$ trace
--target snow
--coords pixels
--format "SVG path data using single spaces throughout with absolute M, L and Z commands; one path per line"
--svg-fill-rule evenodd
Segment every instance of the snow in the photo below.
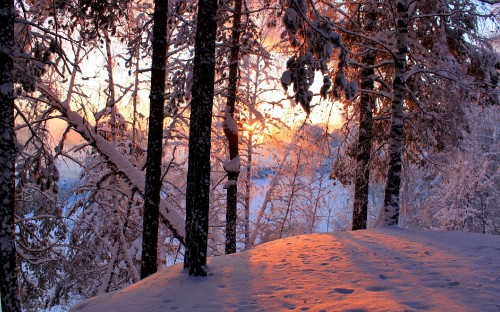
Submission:
M 229 173 L 239 173 L 240 171 L 240 157 L 239 155 L 229 161 L 224 163 L 223 166 L 224 170 Z
M 223 124 L 223 128 L 229 130 L 231 133 L 236 134 L 238 133 L 238 126 L 236 122 L 229 112 L 229 108 L 226 108 L 225 112 L 225 116 Z
M 227 189 L 233 186 L 236 186 L 237 185 L 237 181 L 233 180 L 229 180 L 225 182 L 223 186 L 223 189 Z
M 287 310 L 308 311 L 400 311 L 417 310 L 440 311 L 500 311 L 500 236 L 453 232 L 436 232 L 385 228 L 360 231 L 304 235 L 280 240 L 260 245 L 246 252 L 232 255 L 208 258 L 209 276 L 205 278 L 190 278 L 179 263 L 125 289 L 90 299 L 75 306 L 71 311 L 188 311 L 282 311 Z

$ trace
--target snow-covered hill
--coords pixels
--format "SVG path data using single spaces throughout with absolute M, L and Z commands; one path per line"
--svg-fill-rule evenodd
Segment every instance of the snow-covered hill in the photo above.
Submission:
M 500 236 L 495 236 L 465 233 L 420 231 L 396 229 L 381 229 L 363 231 L 308 235 L 288 238 L 261 245 L 247 252 L 209 259 L 210 273 L 207 278 L 192 278 L 182 269 L 182 265 L 175 265 L 125 289 L 88 300 L 74 307 L 72 311 L 100 312 L 127 311 L 155 312 L 176 311 L 342 311 L 500 311 Z

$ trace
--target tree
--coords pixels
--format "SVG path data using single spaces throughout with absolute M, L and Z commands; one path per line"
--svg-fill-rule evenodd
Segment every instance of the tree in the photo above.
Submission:
M 208 219 L 210 202 L 209 198 L 210 188 L 210 161 L 211 131 L 215 68 L 215 45 L 217 21 L 217 0 L 201 0 L 198 4 L 198 16 L 196 36 L 191 108 L 189 139 L 189 154 L 186 199 L 186 265 L 189 269 L 189 274 L 196 276 L 207 276 L 206 264 L 208 233 Z
M 267 51 L 262 48 L 258 52 L 253 55 L 244 55 L 242 65 L 243 79 L 240 81 L 241 95 L 240 99 L 244 105 L 239 111 L 239 122 L 241 126 L 243 134 L 240 139 L 243 144 L 243 165 L 245 168 L 245 174 L 243 178 L 244 190 L 243 194 L 244 216 L 244 237 L 245 249 L 249 249 L 252 246 L 250 228 L 250 205 L 252 197 L 252 178 L 255 171 L 255 154 L 259 155 L 259 147 L 264 144 L 259 138 L 265 134 L 265 129 L 269 129 L 273 127 L 279 127 L 279 120 L 273 117 L 267 112 L 261 112 L 263 104 L 266 103 L 266 95 L 277 90 L 275 86 L 269 89 L 262 86 L 270 86 L 278 80 L 271 73 L 274 62 L 270 54 L 266 52 L 274 48 L 270 47 Z M 261 18 L 260 29 L 258 39 L 261 46 L 269 36 L 270 29 L 265 24 L 270 21 L 266 18 Z
M 16 13 L 13 1 L 1 0 L 0 5 L 0 118 L 1 129 L 0 134 L 0 225 L 0 289 L 2 310 L 12 312 L 21 311 L 20 303 L 18 292 L 16 257 L 14 225 L 15 195 L 15 166 L 16 140 L 14 130 L 14 47 L 14 20 Z
M 352 230 L 359 230 L 367 228 L 368 213 L 368 199 L 370 175 L 370 164 L 373 135 L 373 108 L 375 105 L 375 96 L 369 93 L 374 90 L 374 76 L 375 72 L 374 68 L 376 56 L 376 52 L 366 44 L 366 48 L 362 48 L 361 66 L 359 78 L 361 91 L 360 91 L 358 108 L 359 112 L 359 123 L 356 153 L 356 164 L 354 188 L 353 214 L 352 221 Z M 360 12 L 357 12 L 358 22 L 362 28 L 368 35 L 373 34 L 377 20 L 377 2 L 368 2 L 358 7 Z
M 467 231 L 500 235 L 500 212 L 498 208 L 500 204 L 499 188 L 497 187 L 500 182 L 500 173 L 497 169 L 500 158 L 500 111 L 498 106 L 487 107 L 483 108 L 471 106 L 467 116 L 469 131 L 465 133 L 461 146 L 431 156 L 431 163 L 419 168 L 414 165 L 407 169 L 406 179 L 412 179 L 404 182 L 402 202 L 402 210 L 404 214 L 405 226 L 454 231 Z
M 401 180 L 402 168 L 403 128 L 403 115 L 404 97 L 406 86 L 406 81 L 408 42 L 408 35 L 409 9 L 407 0 L 397 0 L 396 5 L 397 18 L 395 22 L 396 34 L 396 51 L 394 59 L 395 73 L 392 86 L 391 125 L 389 135 L 389 151 L 388 172 L 386 178 L 386 182 L 383 207 L 380 216 L 380 222 L 384 225 L 397 225 L 399 220 L 399 201 Z
M 157 268 L 158 225 L 161 182 L 162 138 L 163 132 L 165 80 L 165 70 L 167 43 L 167 27 L 168 1 L 164 0 L 155 0 L 155 9 L 153 19 L 153 49 L 151 73 L 150 111 L 149 120 L 148 142 L 144 202 L 143 233 L 141 267 L 141 278 L 144 278 L 156 272 Z
M 224 124 L 223 123 L 224 132 L 228 140 L 229 156 L 229 161 L 224 167 L 228 174 L 228 183 L 226 184 L 227 194 L 226 225 L 226 246 L 225 250 L 226 254 L 236 253 L 236 232 L 237 210 L 237 195 L 238 191 L 237 184 L 240 166 L 238 131 L 236 123 L 234 119 L 235 107 L 237 96 L 237 88 L 239 77 L 238 71 L 240 54 L 240 35 L 242 31 L 241 26 L 242 4 L 243 0 L 234 0 L 234 6 L 233 21 L 231 39 L 231 45 L 229 61 L 228 93 Z
M 481 14 L 476 4 L 465 1 L 445 1 L 430 5 L 423 3 L 410 3 L 403 1 L 398 1 L 396 6 L 397 16 L 395 28 L 397 41 L 397 49 L 394 55 L 394 74 L 392 90 L 391 125 L 389 136 L 389 158 L 386 181 L 383 209 L 380 216 L 381 223 L 385 225 L 397 225 L 399 217 L 399 203 L 404 145 L 406 150 L 405 154 L 408 161 L 414 161 L 433 151 L 441 151 L 446 147 L 457 145 L 461 140 L 460 130 L 466 127 L 465 117 L 467 104 L 484 105 L 498 102 L 494 94 L 498 88 L 498 75 L 494 69 L 496 56 L 477 29 L 479 21 L 489 18 L 492 14 Z
M 17 296 L 17 280 L 15 262 L 14 210 L 15 204 L 14 172 L 15 162 L 14 106 L 13 62 L 14 42 L 14 18 L 15 12 L 13 3 L 10 1 L 2 1 L 0 9 L 2 21 L 1 20 L 0 36 L 2 39 L 0 42 L 0 98 L 2 109 L 0 117 L 0 121 L 2 126 L 2 134 L 0 140 L 0 154 L 2 166 L 2 170 L 0 175 L 1 183 L 0 193 L 1 195 L 0 218 L 2 226 L 0 232 L 0 255 L 1 259 L 0 268 L 0 272 L 2 300 L 2 304 L 4 311 L 19 310 L 19 300 Z

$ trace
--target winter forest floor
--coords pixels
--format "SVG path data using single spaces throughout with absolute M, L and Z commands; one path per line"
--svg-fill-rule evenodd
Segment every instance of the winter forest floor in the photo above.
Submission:
M 191 278 L 182 268 L 182 264 L 175 265 L 125 289 L 88 300 L 74 307 L 71 311 L 139 311 L 143 312 L 180 311 L 359 311 L 500 311 L 500 236 L 450 232 L 439 232 L 393 229 L 372 230 L 326 234 L 314 234 L 288 238 L 260 245 L 246 252 L 209 259 L 209 278 Z

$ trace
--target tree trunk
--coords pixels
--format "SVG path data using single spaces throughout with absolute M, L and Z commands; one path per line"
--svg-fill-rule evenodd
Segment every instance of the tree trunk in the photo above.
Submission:
M 370 169 L 369 165 L 371 156 L 373 129 L 373 115 L 372 110 L 374 106 L 374 99 L 368 92 L 362 92 L 360 97 L 359 110 L 359 122 L 358 145 L 356 159 L 356 172 L 353 211 L 352 230 L 359 230 L 367 228 L 369 183 Z M 375 50 L 368 49 L 363 55 L 361 61 L 363 67 L 360 74 L 361 90 L 374 90 L 374 71 L 373 66 L 375 62 Z M 367 3 L 364 7 L 366 14 L 363 22 L 365 31 L 370 34 L 373 30 L 376 22 L 376 7 L 371 7 Z
M 159 210 L 161 183 L 161 168 L 164 100 L 165 84 L 165 70 L 167 43 L 167 24 L 168 0 L 155 0 L 154 20 L 153 31 L 153 49 L 151 75 L 150 110 L 146 170 L 146 176 L 144 200 L 143 232 L 141 265 L 141 280 L 157 271 L 157 254 Z
M 245 237 L 244 241 L 245 245 L 245 250 L 247 250 L 251 247 L 250 240 L 250 213 L 251 191 L 251 185 L 252 165 L 253 143 L 252 144 L 253 136 L 253 132 L 249 130 L 248 135 L 248 142 L 247 146 L 248 152 L 247 157 L 246 180 L 246 187 L 244 199 L 245 207 Z M 250 111 L 250 116 L 249 120 L 252 121 L 252 114 Z
M 228 140 L 228 144 L 230 161 L 239 156 L 239 152 L 238 145 L 239 141 L 237 128 L 230 127 L 230 125 L 235 125 L 234 118 L 235 105 L 237 95 L 239 55 L 240 47 L 239 43 L 241 31 L 241 22 L 242 0 L 235 0 L 235 4 L 233 16 L 232 39 L 232 44 L 230 52 L 228 86 L 228 94 L 226 112 L 226 122 L 224 122 L 224 132 Z M 227 201 L 226 218 L 226 237 L 225 254 L 231 254 L 236 252 L 236 232 L 237 210 L 237 181 L 239 173 L 239 167 L 237 171 L 228 171 Z M 233 119 L 228 122 L 228 118 Z
M 189 268 L 189 274 L 196 276 L 207 276 L 206 264 L 208 235 L 209 202 L 210 184 L 210 158 L 212 113 L 214 90 L 215 52 L 217 12 L 217 0 L 200 0 L 198 6 L 198 16 L 196 36 L 191 108 L 190 125 L 189 154 L 186 197 L 186 264 Z
M 399 0 L 396 2 L 397 12 L 396 26 L 397 42 L 397 50 L 395 60 L 395 76 L 393 82 L 393 90 L 391 110 L 391 124 L 389 136 L 389 162 L 384 198 L 383 208 L 379 217 L 378 224 L 380 226 L 398 225 L 399 216 L 399 204 L 402 164 L 403 123 L 403 110 L 405 87 L 405 75 L 407 68 L 406 58 L 408 47 L 408 0 Z
M 14 214 L 15 204 L 15 154 L 16 148 L 14 126 L 14 98 L 13 73 L 14 65 L 13 61 L 14 41 L 14 18 L 15 14 L 14 1 L 0 0 L 0 7 L 0 120 L 0 241 L 0 288 L 2 311 L 7 312 L 21 311 L 17 278 Z

